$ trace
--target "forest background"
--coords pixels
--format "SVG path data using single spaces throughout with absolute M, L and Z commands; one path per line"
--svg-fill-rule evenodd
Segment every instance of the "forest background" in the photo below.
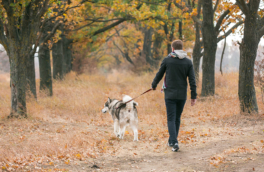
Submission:
M 263 170 L 264 136 L 263 119 L 264 49 L 263 45 L 264 25 L 264 0 L 135 0 L 131 1 L 123 0 L 26 0 L 10 1 L 0 0 L 0 141 L 0 165 L 3 171 L 22 170 L 82 171 L 93 170 L 98 167 L 102 170 L 134 170 L 149 171 L 154 170 L 177 171 L 200 170 L 204 171 L 257 170 Z M 163 94 L 157 92 L 152 92 L 137 100 L 140 120 L 139 143 L 131 142 L 132 132 L 128 129 L 124 140 L 117 140 L 113 134 L 111 116 L 100 114 L 107 97 L 122 99 L 123 93 L 135 97 L 149 88 L 161 61 L 171 52 L 171 42 L 176 39 L 181 39 L 184 43 L 184 48 L 194 65 L 198 89 L 198 101 L 195 108 L 190 108 L 187 101 L 181 126 L 180 140 L 183 150 L 180 157 L 168 153 L 166 145 L 168 135 Z M 176 166 L 165 165 L 176 158 L 180 163 Z

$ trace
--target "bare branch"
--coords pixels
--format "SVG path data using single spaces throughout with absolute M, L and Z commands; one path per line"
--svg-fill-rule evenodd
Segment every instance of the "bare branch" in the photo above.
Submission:
M 246 0 L 236 0 L 236 2 L 239 7 L 245 15 L 247 15 L 249 11 L 249 9 L 245 1 Z
M 214 12 L 214 14 L 217 9 L 218 5 L 220 1 L 221 0 L 217 0 L 215 6 L 213 10 Z
M 133 61 L 131 59 L 128 54 L 128 52 L 123 52 L 118 46 L 115 42 L 114 40 L 113 43 L 118 49 L 121 53 L 124 58 L 130 63 L 133 65 L 134 65 Z
M 53 35 L 54 37 L 54 35 L 61 24 L 60 22 L 57 22 L 50 33 L 43 39 L 43 42 L 45 42 L 49 40 Z
M 122 28 L 118 30 L 116 28 L 116 33 L 115 33 L 111 35 L 107 38 L 106 39 L 105 43 L 106 42 L 107 42 L 115 35 L 119 33 L 119 31 L 120 31 L 126 27 L 122 27 Z
M 106 31 L 122 23 L 127 20 L 129 19 L 124 18 L 122 19 L 117 21 L 105 27 L 98 30 L 91 35 L 94 36 L 101 33 Z
M 215 31 L 218 32 L 224 19 L 230 12 L 229 8 L 228 10 L 227 10 L 222 14 L 217 22 L 216 26 L 215 27 Z
M 202 25 L 202 21 L 198 18 L 196 16 L 192 16 L 192 19 L 197 23 L 200 25 Z
M 164 3 L 164 0 L 162 0 L 159 2 L 150 2 L 146 1 L 138 0 L 139 2 L 147 4 L 150 4 L 162 6 L 166 6 L 167 5 L 162 5 L 159 3 Z
M 221 57 L 220 67 L 220 71 L 223 76 L 222 66 L 223 60 L 223 58 L 226 46 L 226 38 L 225 36 L 225 40 L 223 49 Z M 225 35 L 225 30 L 224 33 Z
M 36 16 L 36 18 L 37 20 L 41 18 L 47 10 L 48 8 L 49 0 L 45 0 L 45 3 L 44 1 L 43 6 L 40 10 Z
M 99 22 L 107 22 L 117 20 L 124 19 L 122 18 L 116 18 L 105 20 L 100 20 L 102 17 L 94 19 L 88 18 L 84 19 L 88 21 Z
M 57 22 L 50 33 L 44 38 L 42 42 L 46 42 L 47 41 L 53 36 L 58 28 L 61 24 L 60 22 Z M 39 45 L 40 40 L 42 36 L 42 32 L 41 31 L 37 39 L 35 44 L 34 49 L 31 50 L 29 56 L 35 55 L 34 54 L 36 51 L 36 49 Z
M 222 35 L 217 38 L 217 42 L 219 42 L 223 39 L 231 34 L 233 29 L 235 29 L 239 26 L 243 24 L 243 21 L 241 21 L 237 23 L 231 28 L 223 35 Z
M 94 36 L 101 33 L 106 31 L 122 23 L 127 20 L 132 19 L 134 18 L 131 17 L 127 17 L 129 18 L 124 18 L 117 21 L 105 27 L 98 30 L 91 35 Z M 141 8 L 142 4 L 140 4 L 135 8 L 138 10 Z
M 87 24 L 78 28 L 71 30 L 64 30 L 67 31 L 76 31 L 91 25 L 95 22 L 91 22 Z

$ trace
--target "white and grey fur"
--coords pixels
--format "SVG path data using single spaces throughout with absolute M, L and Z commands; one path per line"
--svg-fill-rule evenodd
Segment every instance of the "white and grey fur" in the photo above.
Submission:
M 103 113 L 106 113 L 108 110 L 110 114 L 111 115 L 114 122 L 114 131 L 115 135 L 121 139 L 123 139 L 126 127 L 126 126 L 130 125 L 134 133 L 134 141 L 138 141 L 138 119 L 136 106 L 138 106 L 138 103 L 132 100 L 132 101 L 126 104 L 124 103 L 132 99 L 130 96 L 125 95 L 121 101 L 114 99 L 110 99 L 109 97 L 107 101 L 105 104 L 103 109 L 102 110 Z M 120 108 L 115 108 L 118 107 Z

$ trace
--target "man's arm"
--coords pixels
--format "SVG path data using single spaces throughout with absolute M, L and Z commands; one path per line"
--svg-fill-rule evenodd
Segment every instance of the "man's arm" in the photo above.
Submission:
M 155 77 L 153 80 L 152 84 L 152 88 L 155 90 L 157 86 L 157 85 L 160 81 L 164 75 L 164 74 L 166 70 L 165 58 L 166 59 L 165 57 L 160 66 L 160 68 Z
M 190 88 L 191 90 L 191 99 L 196 99 L 197 95 L 196 90 L 196 84 L 194 71 L 193 66 L 193 64 L 192 64 L 189 69 L 188 75 Z

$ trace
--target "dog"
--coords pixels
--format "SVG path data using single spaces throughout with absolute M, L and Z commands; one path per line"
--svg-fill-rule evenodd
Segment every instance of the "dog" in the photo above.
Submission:
M 132 99 L 130 96 L 126 95 L 125 95 L 122 100 L 112 99 L 108 98 L 107 102 L 105 104 L 103 109 L 102 110 L 103 113 L 109 112 L 114 122 L 114 132 L 117 137 L 121 139 L 125 138 L 124 137 L 126 127 L 127 127 L 129 124 L 132 129 L 134 133 L 134 141 L 138 141 L 138 119 L 137 110 L 136 106 L 138 106 L 138 103 L 133 100 L 128 103 L 124 103 Z

